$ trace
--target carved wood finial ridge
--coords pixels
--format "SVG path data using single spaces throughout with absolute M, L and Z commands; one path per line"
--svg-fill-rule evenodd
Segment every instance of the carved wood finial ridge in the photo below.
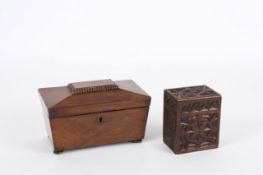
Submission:
M 68 84 L 68 87 L 72 94 L 74 95 L 85 94 L 99 92 L 109 91 L 113 90 L 117 90 L 120 88 L 114 83 L 115 82 L 109 79 L 107 79 L 105 80 L 90 81 L 80 82 L 72 83 Z

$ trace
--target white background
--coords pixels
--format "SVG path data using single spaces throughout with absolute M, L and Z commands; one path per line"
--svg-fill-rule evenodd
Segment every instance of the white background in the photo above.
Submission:
M 263 138 L 262 94 L 263 84 L 263 4 L 261 0 L 186 0 L 182 1 L 174 0 L 74 0 L 0 0 L 0 106 L 1 110 L 0 135 L 0 174 L 41 174 L 45 175 L 90 174 L 159 174 L 203 174 L 221 175 L 226 174 L 262 174 Z M 60 155 L 54 155 L 45 130 L 41 107 L 37 91 L 38 88 L 65 85 L 70 82 L 101 79 L 107 78 L 115 80 L 132 79 L 153 97 L 146 130 L 146 137 L 141 144 L 126 143 L 66 152 Z M 201 84 L 206 84 L 221 93 L 223 97 L 221 121 L 220 148 L 212 150 L 179 155 L 173 154 L 162 142 L 163 89 Z

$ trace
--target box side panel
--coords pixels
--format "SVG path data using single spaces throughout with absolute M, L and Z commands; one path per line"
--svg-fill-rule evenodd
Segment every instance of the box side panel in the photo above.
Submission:
M 141 108 L 126 110 L 117 111 L 83 115 L 69 117 L 63 118 L 55 118 L 51 119 L 51 123 L 52 129 L 55 148 L 56 151 L 88 147 L 121 142 L 134 141 L 142 140 L 144 138 L 146 122 L 147 122 L 148 107 L 144 107 L 146 108 Z
M 219 145 L 220 135 L 220 129 L 221 115 L 221 111 L 222 97 L 221 96 L 219 97 L 218 98 L 219 103 L 218 108 L 218 124 L 217 128 L 218 126 L 217 140 L 216 147 L 220 146 Z
M 182 103 L 181 101 L 177 101 L 177 105 L 176 108 L 177 106 L 176 110 L 177 108 L 176 115 L 176 133 L 174 143 L 174 148 L 173 148 L 175 153 L 178 154 L 180 153 L 181 142 L 180 141 L 182 138 L 181 125 L 180 127 L 181 123 L 180 125 L 181 121 L 181 114 L 182 116 L 181 109 Z
M 165 90 L 164 93 L 164 99 L 163 118 L 163 140 L 166 145 L 171 149 L 174 151 L 176 150 L 174 148 L 175 144 L 176 131 L 177 115 L 177 103 L 175 99 L 173 98 L 169 92 Z
M 49 139 L 50 137 L 51 143 L 53 139 L 52 136 L 51 127 L 49 119 L 49 115 L 48 110 L 42 98 L 41 97 L 40 95 L 40 100 L 42 108 L 43 114 L 45 125 L 46 131 L 48 135 Z

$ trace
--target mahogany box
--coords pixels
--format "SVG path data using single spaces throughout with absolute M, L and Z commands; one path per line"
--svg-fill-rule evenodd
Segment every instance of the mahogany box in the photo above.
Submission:
M 163 141 L 173 152 L 177 154 L 190 152 L 197 151 L 214 148 L 218 148 L 219 138 L 220 115 L 221 105 L 221 95 L 213 90 L 207 86 L 192 86 L 194 87 L 189 87 L 170 89 L 164 90 L 164 107 L 163 130 Z
M 115 81 L 109 80 L 101 80 L 97 81 L 92 81 L 71 83 L 66 86 L 45 88 L 40 88 L 39 91 L 42 103 L 47 128 L 49 137 L 53 141 L 54 153 L 59 153 L 66 150 L 116 143 L 121 142 L 139 142 L 144 138 L 147 119 L 151 97 L 134 82 L 130 80 Z

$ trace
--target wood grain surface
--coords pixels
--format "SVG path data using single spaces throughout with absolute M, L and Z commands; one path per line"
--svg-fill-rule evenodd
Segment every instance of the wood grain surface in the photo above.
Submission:
M 133 109 L 117 111 L 101 113 L 93 114 L 82 115 L 65 118 L 55 118 L 51 120 L 51 125 L 53 136 L 54 146 L 56 151 L 72 149 L 94 146 L 121 142 L 141 140 L 144 138 L 145 129 L 147 118 L 148 112 L 148 108 L 136 108 L 138 109 Z
M 114 81 L 110 80 L 97 80 L 99 81 L 94 81 L 71 83 L 67 86 L 54 87 L 48 88 L 40 88 L 39 92 L 41 99 L 45 120 L 47 130 L 50 138 L 53 142 L 54 152 L 57 153 L 67 150 L 114 143 L 131 141 L 134 142 L 140 142 L 144 137 L 149 107 L 150 105 L 151 97 L 134 82 L 131 80 Z

